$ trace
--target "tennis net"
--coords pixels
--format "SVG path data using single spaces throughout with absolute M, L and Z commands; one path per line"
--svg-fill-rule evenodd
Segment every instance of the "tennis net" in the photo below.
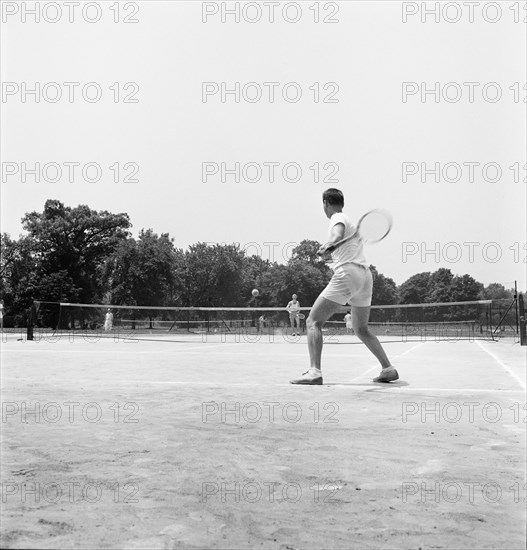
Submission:
M 299 319 L 299 326 L 292 326 L 290 315 L 285 308 L 263 307 L 218 308 L 212 307 L 171 307 L 83 304 L 36 301 L 32 331 L 36 338 L 79 335 L 92 338 L 101 337 L 171 340 L 180 340 L 186 336 L 199 336 L 203 341 L 213 335 L 226 336 L 247 336 L 253 339 L 259 335 L 264 336 L 306 334 L 306 318 Z M 491 300 L 424 304 L 372 305 L 370 317 L 370 329 L 376 334 L 392 340 L 434 339 L 441 340 L 492 338 Z M 351 308 L 343 306 L 324 326 L 325 335 L 354 335 L 344 318 Z M 301 308 L 301 317 L 307 317 L 311 308 Z

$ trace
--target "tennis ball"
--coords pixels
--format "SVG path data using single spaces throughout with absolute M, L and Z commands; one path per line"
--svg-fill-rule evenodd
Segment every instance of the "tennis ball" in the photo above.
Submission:
M 257 297 L 259 295 L 259 291 L 257 289 L 253 289 L 252 291 L 252 295 L 255 297 Z

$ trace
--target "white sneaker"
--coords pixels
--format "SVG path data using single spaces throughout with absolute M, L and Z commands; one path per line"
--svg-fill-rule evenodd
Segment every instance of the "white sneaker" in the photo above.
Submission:
M 310 369 L 302 374 L 302 378 L 295 379 L 290 381 L 291 384 L 312 385 L 323 385 L 323 379 L 321 371 L 317 369 Z
M 400 379 L 397 370 L 392 366 L 382 369 L 380 375 L 372 380 L 375 382 L 381 382 L 385 383 L 394 381 Z

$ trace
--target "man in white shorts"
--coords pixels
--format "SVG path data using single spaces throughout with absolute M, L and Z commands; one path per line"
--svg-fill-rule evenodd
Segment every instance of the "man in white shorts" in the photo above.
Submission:
M 286 309 L 289 313 L 291 326 L 293 330 L 292 336 L 296 336 L 295 329 L 296 325 L 298 332 L 299 337 L 301 332 L 300 329 L 300 310 L 301 306 L 297 299 L 297 294 L 292 294 L 292 300 L 287 304 Z
M 321 369 L 321 356 L 323 343 L 322 328 L 325 322 L 329 319 L 343 306 L 347 304 L 351 306 L 352 325 L 355 333 L 379 361 L 382 367 L 380 375 L 373 382 L 390 382 L 399 379 L 397 371 L 391 364 L 378 339 L 368 328 L 373 282 L 372 275 L 364 255 L 362 241 L 358 238 L 353 238 L 331 252 L 331 267 L 334 272 L 332 279 L 314 303 L 306 323 L 310 361 L 310 368 L 299 379 L 291 380 L 291 384 L 321 385 L 323 381 Z M 343 193 L 337 189 L 328 189 L 323 194 L 323 205 L 326 216 L 330 219 L 328 242 L 320 247 L 319 253 L 326 255 L 333 244 L 352 234 L 355 230 L 350 218 L 342 212 L 344 201 Z

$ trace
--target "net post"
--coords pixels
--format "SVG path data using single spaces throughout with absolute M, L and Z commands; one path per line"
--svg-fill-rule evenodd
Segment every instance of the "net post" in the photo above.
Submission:
M 514 290 L 515 310 L 515 323 L 516 333 L 518 336 L 519 332 L 519 310 L 518 297 L 517 282 L 515 279 L 514 284 Z
M 489 332 L 490 330 L 491 339 L 494 340 L 493 326 L 492 315 L 493 314 L 492 309 L 492 300 L 491 303 L 489 305 Z
M 524 296 L 520 292 L 518 301 L 519 309 L 519 321 L 520 343 L 521 346 L 527 346 L 527 333 L 526 322 L 524 300 Z
M 35 301 L 33 301 L 27 313 L 27 332 L 26 337 L 28 341 L 34 341 L 34 326 L 36 322 L 36 314 L 37 310 Z

